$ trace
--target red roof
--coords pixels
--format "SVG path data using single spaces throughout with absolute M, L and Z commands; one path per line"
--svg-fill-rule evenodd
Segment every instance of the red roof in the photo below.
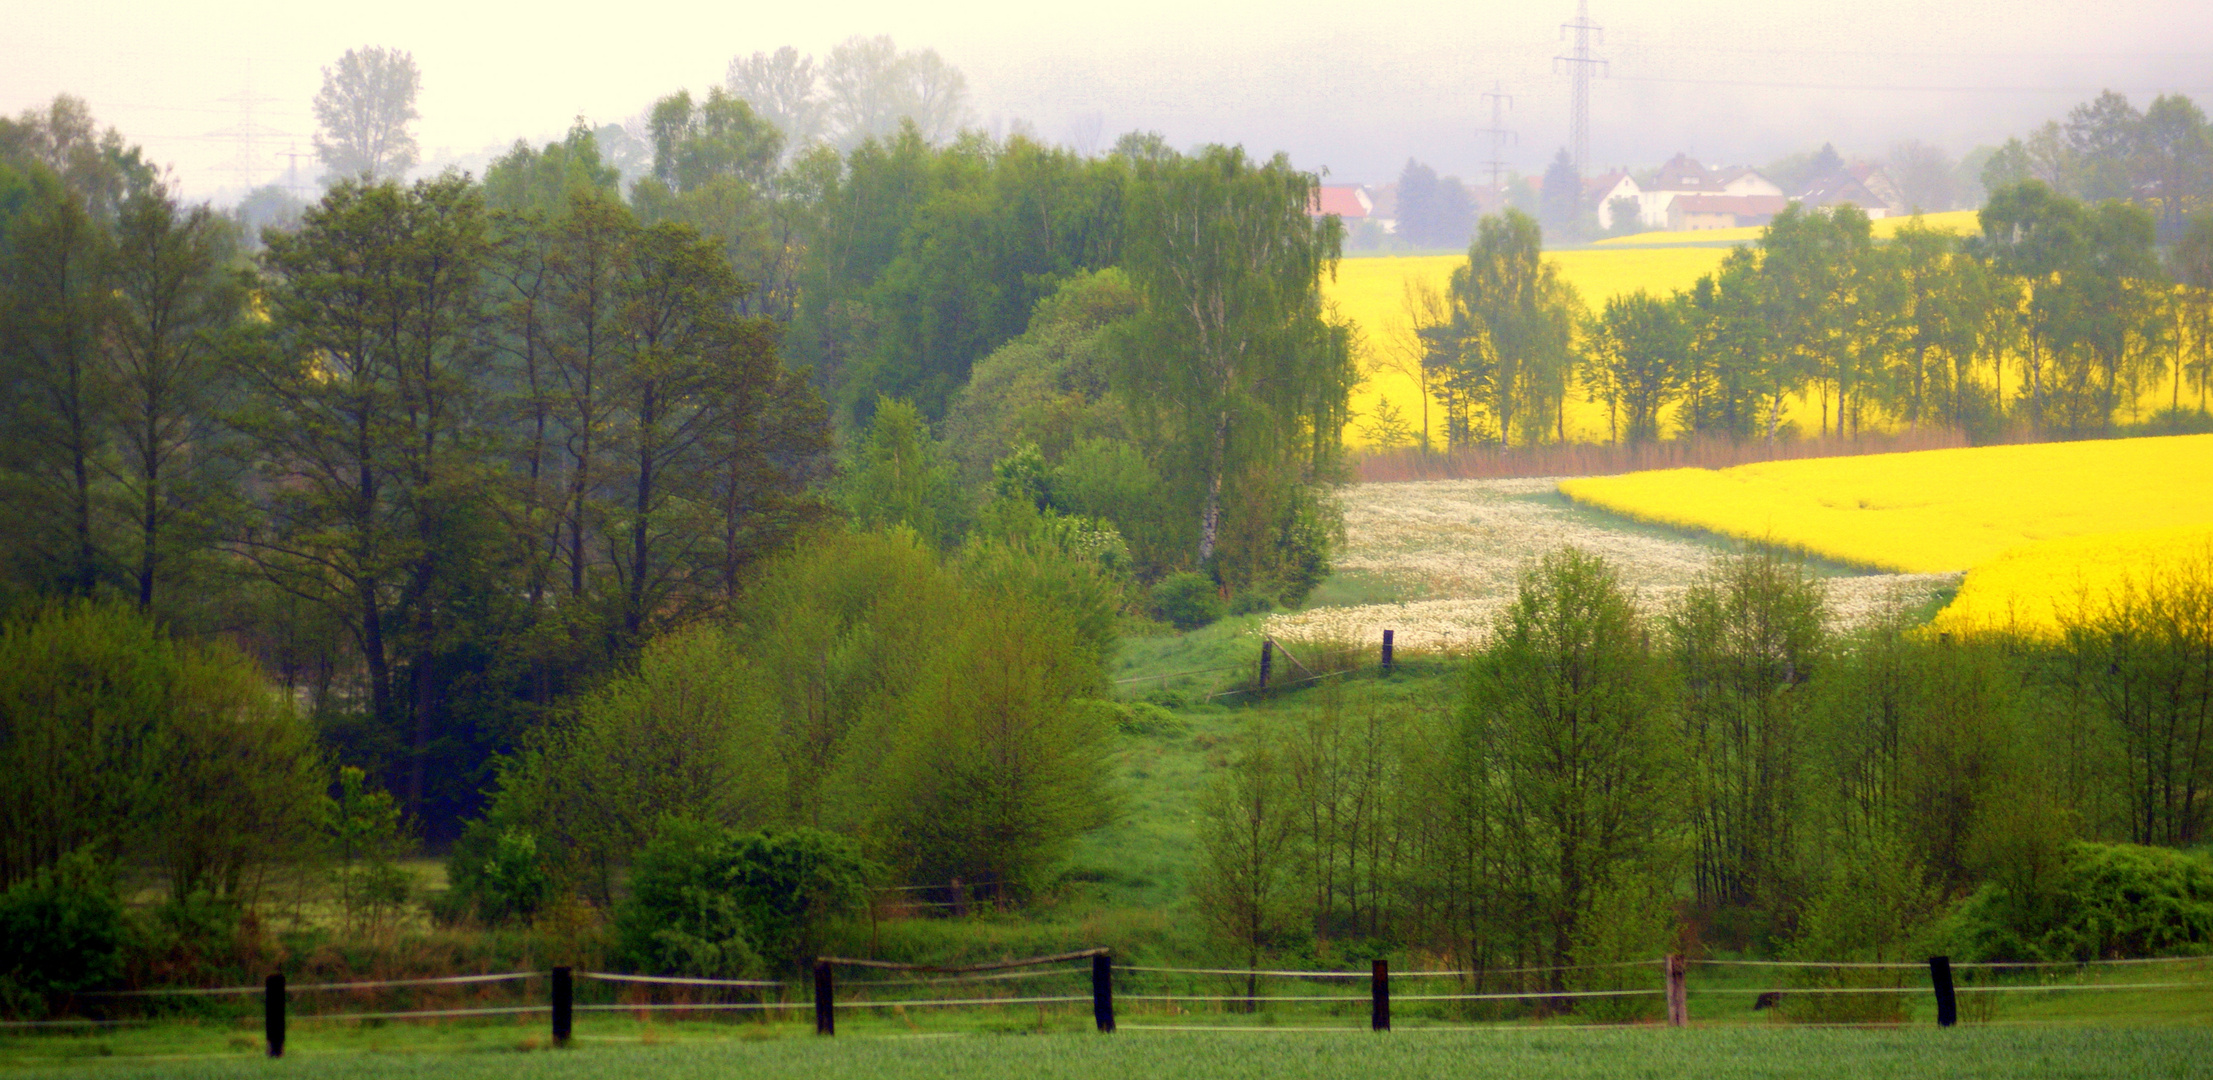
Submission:
M 1316 216 L 1333 214 L 1346 219 L 1356 219 L 1368 217 L 1372 209 L 1372 202 L 1358 186 L 1322 186 L 1309 208 L 1309 213 Z

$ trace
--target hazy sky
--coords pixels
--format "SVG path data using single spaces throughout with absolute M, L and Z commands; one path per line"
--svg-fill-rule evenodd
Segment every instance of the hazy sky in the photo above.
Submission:
M 1109 5 L 860 3 L 511 5 L 420 0 L 363 5 L 0 0 L 0 109 L 11 114 L 65 91 L 88 98 L 100 118 L 151 150 L 196 197 L 280 177 L 287 148 L 307 155 L 320 70 L 347 48 L 374 43 L 412 50 L 424 76 L 417 133 L 427 159 L 557 134 L 578 114 L 603 123 L 639 113 L 657 94 L 719 82 L 731 57 L 788 44 L 818 55 L 847 35 L 889 33 L 905 48 L 932 47 L 968 76 L 973 121 L 988 128 L 1019 118 L 1053 141 L 1153 128 L 1180 146 L 1225 140 L 1265 154 L 1279 150 L 1341 182 L 1387 182 L 1412 155 L 1454 175 L 1475 176 L 1489 155 L 1487 90 L 1498 84 L 1510 96 L 1508 162 L 1534 170 L 1567 140 L 1568 79 L 1552 71 L 1574 3 L 1201 3 L 1140 0 Z M 2203 0 L 1802 2 L 1591 0 L 1610 76 L 1593 83 L 1593 163 L 1647 165 L 1685 149 L 1709 163 L 1756 162 L 1832 140 L 1847 153 L 1879 155 L 1896 140 L 1917 137 L 1958 153 L 2024 130 L 2111 86 L 2142 105 L 2156 92 L 2181 92 L 2213 107 L 2213 17 Z M 246 170 L 237 169 L 244 101 L 254 99 L 252 121 L 264 133 Z

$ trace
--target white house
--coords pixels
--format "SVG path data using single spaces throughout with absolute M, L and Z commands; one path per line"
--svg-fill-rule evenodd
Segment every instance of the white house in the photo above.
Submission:
M 1618 171 L 1605 174 L 1586 182 L 1586 194 L 1590 205 L 1595 206 L 1597 219 L 1601 228 L 1611 230 L 1614 226 L 1614 199 L 1626 198 L 1638 201 L 1640 222 L 1642 218 L 1642 192 L 1636 181 L 1627 173 Z

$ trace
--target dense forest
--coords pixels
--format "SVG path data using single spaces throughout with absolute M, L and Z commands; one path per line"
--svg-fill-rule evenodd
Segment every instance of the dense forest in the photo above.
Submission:
M 1106 672 L 1123 635 L 1301 602 L 1330 572 L 1346 426 L 1367 343 L 1321 299 L 1345 238 L 1337 219 L 1310 215 L 1318 180 L 1286 160 L 1129 134 L 1101 155 L 854 114 L 841 141 L 803 140 L 805 94 L 781 114 L 722 89 L 655 102 L 632 182 L 593 128 L 512 150 L 484 171 L 403 182 L 370 150 L 296 215 L 258 229 L 179 198 L 143 155 L 71 97 L 0 125 L 0 656 L 0 887 L 48 891 L 120 871 L 158 882 L 176 905 L 248 902 L 280 868 L 329 867 L 349 913 L 407 899 L 393 863 L 425 840 L 455 853 L 442 918 L 492 923 L 568 905 L 621 910 L 633 963 L 714 973 L 751 971 L 802 954 L 804 932 L 652 920 L 749 864 L 789 866 L 834 909 L 862 886 L 974 883 L 1015 904 L 1048 886 L 1075 838 L 1118 813 L 1105 755 L 1145 714 L 1113 699 Z M 1926 916 L 2012 867 L 2059 865 L 2073 837 L 2184 845 L 2203 837 L 2209 689 L 2203 583 L 2087 620 L 2064 644 L 1925 642 L 1904 625 L 1833 639 L 1802 569 L 1758 554 L 1725 564 L 1677 610 L 1639 613 L 1602 562 L 1566 551 L 1538 567 L 1445 706 L 1401 715 L 1332 706 L 1309 732 L 1243 754 L 1215 791 L 1196 902 L 1251 956 L 1328 936 L 1431 947 L 1481 965 L 1640 954 L 1668 934 L 1677 876 L 1743 942 L 1889 955 Z M 1791 212 L 1687 294 L 1625 297 L 1589 313 L 1543 262 L 1538 222 L 1516 211 L 1484 219 L 1444 293 L 1408 295 L 1420 376 L 1445 416 L 1429 447 L 1558 441 L 1566 392 L 1579 381 L 1611 407 L 1622 440 L 1654 440 L 1671 406 L 1691 434 L 1776 440 L 1786 397 L 1818 396 L 1826 432 L 1892 422 L 2057 436 L 2110 434 L 2160 381 L 2205 394 L 2213 219 L 2197 218 L 2161 259 L 2150 212 L 2117 200 L 2086 205 L 2031 177 L 1993 191 L 1974 239 L 1911 229 L 1878 244 L 1863 214 Z M 742 73 L 764 87 L 794 58 L 755 57 Z M 918 101 L 946 75 L 908 64 Z

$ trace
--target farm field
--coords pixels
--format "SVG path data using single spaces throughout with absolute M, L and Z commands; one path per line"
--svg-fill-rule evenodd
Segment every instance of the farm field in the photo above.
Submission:
M 1558 479 L 1514 479 L 1362 484 L 1342 492 L 1347 541 L 1336 561 L 1340 589 L 1356 582 L 1372 602 L 1335 604 L 1270 616 L 1263 626 L 1268 635 L 1287 641 L 1378 641 L 1383 628 L 1395 629 L 1402 648 L 1451 650 L 1479 644 L 1498 610 L 1511 601 L 1521 567 L 1553 548 L 1570 543 L 1608 558 L 1648 609 L 1663 608 L 1719 555 L 1736 547 L 1729 540 L 1688 538 L 1664 529 L 1639 528 L 1616 517 L 1583 510 L 1555 493 Z M 1840 626 L 1851 626 L 1894 604 L 1916 609 L 1932 605 L 1959 584 L 1957 574 L 1868 574 L 1833 565 L 1818 565 Z
M 1412 378 L 1397 372 L 1372 369 L 1373 364 L 1396 348 L 1406 334 L 1402 300 L 1407 280 L 1427 282 L 1442 291 L 1453 268 L 1465 260 L 1462 255 L 1378 256 L 1344 258 L 1333 280 L 1324 279 L 1324 296 L 1360 327 L 1366 355 L 1361 358 L 1363 369 L 1372 371 L 1367 382 L 1353 393 L 1354 420 L 1345 433 L 1349 445 L 1362 445 L 1361 422 L 1373 413 L 1379 399 L 1390 399 L 1418 430 L 1420 426 L 1419 386 Z M 1713 248 L 1674 248 L 1647 250 L 1575 250 L 1545 254 L 1588 305 L 1597 306 L 1610 297 L 1643 288 L 1656 294 L 1687 288 L 1718 266 L 1726 251 Z M 1567 434 L 1571 441 L 1606 441 L 1609 437 L 1606 411 L 1577 391 L 1572 390 L 1566 413 Z
M 1757 239 L 1763 228 L 1757 226 L 1731 229 L 1670 232 L 1661 231 L 1640 233 L 1597 241 L 1591 247 L 1611 250 L 1691 244 L 1730 244 L 1747 243 Z M 1978 210 L 1957 210 L 1923 215 L 1918 218 L 1906 217 L 1883 218 L 1872 223 L 1873 235 L 1886 240 L 1915 220 L 1934 230 L 1966 235 L 1978 233 L 1980 229 Z
M 1460 1078 L 1464 1080 L 1542 1076 L 1570 1080 L 1679 1076 L 1724 1080 L 1809 1077 L 1914 1078 L 1941 1076 L 1962 1080 L 2014 1078 L 2197 1077 L 2213 1075 L 2213 1033 L 2202 1027 L 1982 1029 L 1573 1029 L 1537 1025 L 1508 1030 L 1402 1031 L 1379 1036 L 1362 1030 L 1148 1031 L 1132 1027 L 1110 1038 L 1088 1033 L 815 1039 L 807 1037 L 664 1044 L 584 1043 L 569 1051 L 293 1055 L 275 1063 L 247 1053 L 214 1059 L 124 1060 L 24 1069 L 15 1076 L 183 1080 L 293 1076 L 354 1080 L 435 1076 L 455 1080 L 557 1080 L 606 1077 L 671 1080 L 739 1075 L 882 1080 L 941 1077 L 1183 1080 L 1187 1078 Z
M 1962 594 L 1971 597 L 1950 619 L 1987 621 L 2012 612 L 2029 625 L 2051 626 L 2052 601 L 2072 602 L 2086 588 L 2103 588 L 2151 556 L 2187 553 L 2213 538 L 2213 436 L 2170 437 L 1971 448 L 1753 464 L 1721 470 L 1682 469 L 1561 481 L 1559 490 L 1576 501 L 1642 521 L 1750 540 L 1770 540 L 1844 563 L 1911 573 L 1969 571 Z

